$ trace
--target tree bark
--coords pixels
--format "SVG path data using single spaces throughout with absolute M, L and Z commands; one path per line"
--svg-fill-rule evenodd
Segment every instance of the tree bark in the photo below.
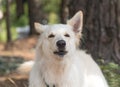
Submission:
M 84 19 L 83 36 L 84 40 L 82 40 L 86 43 L 82 43 L 82 48 L 86 49 L 92 54 L 93 58 L 97 59 L 98 58 L 102 58 L 106 61 L 104 62 L 109 62 L 113 60 L 118 63 L 120 64 L 120 0 L 70 0 L 69 4 L 69 8 L 70 16 L 72 17 L 77 11 L 82 10 L 84 13 Z
M 24 15 L 24 7 L 23 3 L 24 5 L 23 0 L 16 0 L 16 10 L 18 19 L 23 13 Z
M 7 43 L 10 43 L 11 42 L 11 38 L 10 25 L 10 8 L 9 10 L 10 6 L 10 0 L 7 0 L 6 5 L 6 21 L 7 33 Z
M 42 11 L 41 8 L 42 10 L 41 0 L 28 0 L 29 13 L 29 17 L 30 31 L 30 35 L 36 34 L 36 32 L 34 26 L 34 22 L 42 22 L 44 18 L 43 13 L 42 15 Z
M 68 0 L 61 0 L 61 2 L 60 6 L 61 4 L 60 8 L 61 6 L 60 11 L 60 19 L 61 23 L 65 24 L 68 18 L 68 5 L 67 7 L 68 3 Z

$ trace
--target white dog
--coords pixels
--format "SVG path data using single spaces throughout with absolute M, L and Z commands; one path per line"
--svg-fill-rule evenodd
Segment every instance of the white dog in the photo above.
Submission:
M 39 40 L 36 49 L 36 57 L 34 65 L 30 74 L 29 85 L 29 87 L 108 87 L 107 83 L 100 69 L 96 63 L 94 61 L 91 56 L 87 54 L 83 51 L 78 48 L 80 37 L 81 39 L 81 34 L 83 22 L 83 15 L 81 11 L 79 11 L 74 17 L 69 20 L 67 24 L 62 24 L 46 25 L 42 25 L 38 23 L 35 23 L 35 27 L 36 29 L 40 34 Z

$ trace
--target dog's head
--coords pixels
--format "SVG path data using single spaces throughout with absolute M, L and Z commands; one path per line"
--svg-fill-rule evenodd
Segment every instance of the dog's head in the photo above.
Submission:
M 39 46 L 43 55 L 54 56 L 62 58 L 68 54 L 74 54 L 75 49 L 76 50 L 79 43 L 79 42 L 81 35 L 82 28 L 83 24 L 83 15 L 81 11 L 79 11 L 79 12 L 75 14 L 75 16 L 68 21 L 67 24 L 62 24 L 46 25 L 42 25 L 39 23 L 35 23 L 35 27 L 38 33 L 39 31 L 40 35 L 40 39 L 38 44 L 38 48 Z

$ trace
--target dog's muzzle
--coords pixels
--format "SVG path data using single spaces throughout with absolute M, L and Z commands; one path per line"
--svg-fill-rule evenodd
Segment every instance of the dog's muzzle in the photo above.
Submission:
M 58 40 L 60 41 L 57 41 L 56 45 L 58 49 L 58 51 L 56 51 L 53 53 L 60 56 L 64 56 L 67 52 L 65 49 L 66 45 L 66 42 L 63 40 Z

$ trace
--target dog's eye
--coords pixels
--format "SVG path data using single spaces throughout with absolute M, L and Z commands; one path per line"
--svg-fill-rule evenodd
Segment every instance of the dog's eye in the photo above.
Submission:
M 68 34 L 63 35 L 66 37 L 70 37 L 70 35 Z
M 51 34 L 47 37 L 50 38 L 56 37 L 54 36 L 56 35 Z

